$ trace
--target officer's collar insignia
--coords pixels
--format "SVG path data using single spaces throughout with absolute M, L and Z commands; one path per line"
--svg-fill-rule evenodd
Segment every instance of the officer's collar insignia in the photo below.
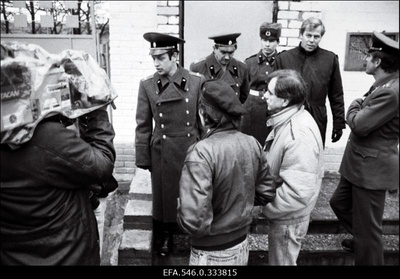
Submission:
M 265 35 L 268 36 L 272 35 L 271 34 L 271 32 L 270 31 L 266 31 Z
M 152 45 L 153 49 L 156 45 L 155 42 L 153 42 Z
M 232 41 L 230 40 L 229 39 L 228 45 L 232 45 Z

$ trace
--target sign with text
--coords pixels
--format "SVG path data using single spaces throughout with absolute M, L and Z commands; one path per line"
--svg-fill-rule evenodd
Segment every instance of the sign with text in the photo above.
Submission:
M 352 33 L 347 33 L 347 37 L 346 50 L 344 70 L 347 71 L 364 71 L 366 67 L 366 62 L 365 57 L 370 46 L 372 42 L 372 32 L 369 33 L 365 32 L 356 32 Z M 394 40 L 398 41 L 399 35 L 398 33 L 385 33 L 385 35 Z

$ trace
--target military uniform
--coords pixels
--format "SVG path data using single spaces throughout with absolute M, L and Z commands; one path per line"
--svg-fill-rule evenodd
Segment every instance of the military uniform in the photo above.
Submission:
M 346 121 L 351 130 L 351 134 L 347 143 L 339 170 L 341 177 L 339 184 L 330 201 L 331 207 L 346 230 L 354 236 L 355 265 L 383 265 L 382 221 L 385 203 L 385 194 L 387 190 L 399 189 L 399 80 L 398 63 L 396 71 L 392 73 L 388 72 L 370 60 L 367 64 L 367 68 L 372 65 L 376 68 L 367 73 L 373 74 L 376 80 L 370 90 L 361 98 L 356 99 L 350 104 L 346 117 Z M 380 33 L 374 31 L 372 38 L 373 42 L 370 52 L 383 52 L 392 55 L 393 59 L 399 55 L 399 43 L 392 40 Z
M 239 99 L 242 104 L 245 102 L 249 94 L 249 83 L 247 67 L 243 62 L 239 61 L 232 57 L 224 72 L 222 65 L 215 58 L 214 52 L 208 56 L 204 58 L 194 62 L 190 66 L 190 71 L 199 73 L 203 75 L 207 80 L 218 79 L 222 80 L 228 84 L 235 92 Z M 236 39 L 240 33 L 236 33 L 232 34 L 228 34 L 219 36 L 208 37 L 214 40 L 215 44 L 219 46 L 232 46 L 232 47 L 236 45 Z
M 241 130 L 242 132 L 253 136 L 263 145 L 268 134 L 268 129 L 266 125 L 267 117 L 267 107 L 263 92 L 267 87 L 267 76 L 273 71 L 273 67 L 275 63 L 275 58 L 277 54 L 276 49 L 271 55 L 266 56 L 261 49 L 257 54 L 252 55 L 245 60 L 248 69 L 250 84 L 250 93 L 244 105 L 244 106 L 249 113 L 243 116 L 241 124 Z M 266 40 L 279 40 L 281 28 L 281 24 L 273 23 L 263 23 L 260 27 L 260 38 Z
M 198 74 L 190 72 L 177 64 L 177 72 L 170 78 L 166 75 L 161 75 L 157 72 L 151 76 L 140 81 L 136 117 L 137 126 L 135 143 L 136 151 L 136 163 L 137 167 L 151 170 L 153 204 L 154 234 L 162 238 L 167 236 L 160 236 L 162 230 L 173 231 L 175 226 L 166 227 L 166 224 L 176 224 L 177 212 L 177 199 L 179 195 L 179 180 L 187 149 L 199 139 L 199 127 L 200 123 L 197 114 L 199 98 L 204 77 Z M 171 43 L 159 44 L 150 50 L 152 55 L 160 55 L 170 48 Z M 160 40 L 165 43 L 165 37 L 153 32 L 151 37 L 147 37 L 150 42 Z M 172 236 L 170 240 L 172 245 Z M 156 242 L 161 240 L 157 238 Z

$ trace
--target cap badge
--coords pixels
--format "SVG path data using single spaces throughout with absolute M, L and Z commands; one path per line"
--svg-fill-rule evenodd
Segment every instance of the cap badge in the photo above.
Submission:
M 266 31 L 265 35 L 267 36 L 271 36 L 271 32 L 270 31 Z
M 230 39 L 228 43 L 230 45 L 232 45 L 232 41 Z
M 154 41 L 152 44 L 153 49 L 154 48 L 156 44 L 155 43 Z

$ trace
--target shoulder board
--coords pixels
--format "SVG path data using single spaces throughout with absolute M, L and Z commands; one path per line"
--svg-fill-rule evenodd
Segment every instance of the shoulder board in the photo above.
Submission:
M 195 76 L 199 77 L 203 75 L 199 74 L 201 73 L 189 71 L 189 74 Z
M 249 59 L 257 56 L 259 54 L 255 54 L 253 55 L 252 55 L 245 59 L 245 61 Z
M 393 78 L 395 79 L 392 79 L 382 86 L 382 88 L 387 88 L 391 87 L 396 80 L 398 80 L 398 78 Z
M 206 57 L 204 57 L 200 59 L 194 61 L 193 64 L 196 64 L 202 61 L 206 60 Z
M 237 62 L 242 64 L 247 65 L 243 62 L 245 61 L 243 61 L 236 59 Z
M 142 79 L 141 81 L 145 81 L 154 77 L 154 74 L 151 75 L 147 77 Z

